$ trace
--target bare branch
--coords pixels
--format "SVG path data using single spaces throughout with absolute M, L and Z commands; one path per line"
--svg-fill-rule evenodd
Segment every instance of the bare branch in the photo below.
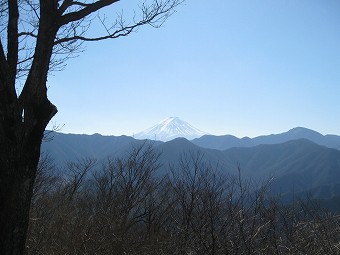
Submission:
M 87 7 L 91 5 L 92 4 L 88 4 L 76 1 L 72 1 L 72 3 L 68 6 L 76 6 Z
M 11 83 L 15 84 L 18 56 L 18 23 L 19 15 L 18 4 L 17 0 L 9 0 L 8 4 L 9 10 L 8 31 L 8 41 L 7 45 L 8 49 L 7 54 L 7 60 L 9 68 L 9 73 L 11 81 Z
M 59 8 L 59 13 L 62 14 L 66 11 L 66 9 L 70 7 L 71 5 L 72 7 L 73 0 L 64 0 L 62 4 Z
M 7 77 L 8 73 L 8 67 L 4 51 L 1 41 L 0 39 L 0 91 L 3 90 L 3 87 L 5 83 L 5 77 Z
M 109 39 L 114 39 L 119 37 L 123 37 L 128 35 L 134 31 L 139 27 L 145 25 L 150 25 L 156 28 L 162 26 L 166 19 L 174 12 L 174 8 L 183 2 L 181 0 L 165 1 L 156 1 L 149 5 L 144 3 L 139 7 L 142 13 L 141 18 L 138 22 L 134 20 L 134 24 L 127 24 L 121 15 L 116 21 L 114 25 L 109 28 L 104 24 L 104 20 L 99 17 L 101 23 L 105 29 L 108 35 L 96 37 L 89 37 L 78 35 L 74 35 L 70 37 L 64 37 L 55 41 L 55 45 L 67 42 L 73 42 L 78 40 L 87 41 L 97 41 Z
M 34 13 L 36 18 L 39 19 L 40 15 L 39 17 L 38 11 L 39 7 L 35 4 L 35 5 L 29 0 L 27 0 L 25 1 L 30 8 L 33 12 Z
M 76 21 L 84 18 L 94 12 L 98 11 L 98 10 L 104 8 L 102 7 L 108 6 L 114 3 L 120 1 L 118 0 L 100 0 L 88 5 L 84 8 L 78 11 L 73 12 L 63 15 L 60 21 L 60 26 L 62 26 L 74 21 Z M 67 7 L 71 6 L 73 3 L 73 1 L 67 1 Z
M 37 38 L 37 34 L 35 34 L 32 32 L 20 32 L 19 34 L 18 32 L 18 37 L 25 36 L 31 36 L 29 37 Z

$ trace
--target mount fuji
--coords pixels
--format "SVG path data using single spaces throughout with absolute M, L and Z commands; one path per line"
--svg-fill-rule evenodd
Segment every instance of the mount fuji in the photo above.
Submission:
M 169 117 L 156 125 L 134 135 L 134 138 L 139 139 L 159 140 L 162 141 L 169 141 L 179 137 L 185 138 L 189 140 L 200 137 L 204 135 L 209 134 L 194 127 L 193 126 L 177 117 Z

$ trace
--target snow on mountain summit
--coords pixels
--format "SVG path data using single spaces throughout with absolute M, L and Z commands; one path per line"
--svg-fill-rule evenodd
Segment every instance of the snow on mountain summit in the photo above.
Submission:
M 134 138 L 141 139 L 148 139 L 153 140 L 168 141 L 179 137 L 183 137 L 189 140 L 200 137 L 208 133 L 206 133 L 192 126 L 188 123 L 184 121 L 177 117 L 169 117 L 156 125 L 139 133 L 135 134 Z

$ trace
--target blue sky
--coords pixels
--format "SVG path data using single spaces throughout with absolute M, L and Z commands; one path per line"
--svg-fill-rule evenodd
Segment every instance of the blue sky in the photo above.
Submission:
M 69 60 L 66 69 L 49 77 L 48 85 L 50 99 L 57 105 L 59 112 L 52 122 L 63 127 L 60 132 L 113 135 L 131 135 L 147 128 L 170 116 L 177 116 L 202 130 L 216 135 L 231 134 L 241 137 L 283 132 L 298 126 L 310 128 L 325 134 L 340 134 L 340 0 L 286 0 L 282 1 L 262 0 L 235 1 L 223 0 L 187 0 L 167 22 L 159 29 L 144 27 L 127 37 L 103 42 L 86 44 L 86 51 L 76 58 Z M 124 8 L 126 13 L 136 7 L 136 1 L 122 1 L 111 9 L 114 14 Z

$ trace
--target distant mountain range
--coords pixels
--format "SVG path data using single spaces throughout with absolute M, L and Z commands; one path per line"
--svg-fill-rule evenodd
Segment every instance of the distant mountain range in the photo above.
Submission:
M 286 132 L 279 134 L 273 134 L 265 136 L 260 136 L 253 138 L 246 137 L 242 138 L 238 138 L 234 136 L 230 135 L 215 136 L 213 135 L 205 135 L 199 138 L 192 140 L 192 144 L 193 143 L 201 147 L 213 149 L 224 150 L 234 147 L 251 147 L 262 144 L 276 144 L 298 139 L 307 139 L 317 144 L 326 146 L 326 147 L 338 149 L 340 150 L 340 136 L 332 135 L 323 135 L 313 130 L 301 127 L 296 127 Z
M 44 142 L 42 146 L 43 152 L 49 153 L 57 165 L 63 167 L 67 161 L 73 161 L 86 157 L 96 158 L 100 161 L 110 157 L 124 157 L 132 147 L 140 146 L 146 142 L 152 144 L 157 151 L 161 152 L 160 162 L 162 165 L 161 172 L 167 172 L 170 164 L 176 168 L 180 158 L 184 155 L 193 155 L 200 153 L 204 155 L 204 160 L 214 166 L 218 166 L 221 171 L 231 174 L 237 174 L 237 168 L 240 167 L 242 176 L 259 181 L 269 178 L 273 178 L 272 193 L 282 193 L 285 197 L 293 194 L 310 194 L 314 198 L 330 200 L 340 196 L 340 137 L 335 135 L 328 135 L 324 136 L 315 131 L 304 128 L 294 128 L 285 133 L 252 138 L 237 138 L 231 135 L 221 136 L 204 135 L 203 137 L 189 141 L 183 138 L 179 138 L 166 142 L 135 139 L 127 136 L 103 136 L 98 134 L 90 135 L 82 135 L 54 133 L 52 140 Z
M 144 139 L 164 141 L 169 141 L 179 137 L 185 138 L 189 140 L 200 137 L 204 135 L 209 134 L 194 127 L 193 126 L 177 117 L 169 117 L 156 125 L 134 135 L 134 138 L 139 139 Z
M 206 161 L 213 165 L 219 165 L 220 169 L 234 175 L 237 174 L 238 166 L 240 167 L 242 176 L 246 178 L 251 178 L 256 181 L 262 181 L 268 179 L 273 179 L 272 192 L 274 193 L 291 194 L 289 193 L 302 194 L 306 194 L 310 191 L 314 191 L 312 195 L 318 198 L 329 198 L 336 195 L 340 195 L 340 151 L 316 144 L 306 139 L 299 139 L 277 144 L 265 144 L 252 147 L 237 147 L 224 150 L 203 149 L 184 139 L 179 138 L 156 146 L 163 152 L 162 161 L 175 164 L 183 153 L 191 154 L 195 155 L 199 152 L 203 153 Z
M 323 135 L 313 130 L 301 127 L 297 127 L 283 133 L 279 134 L 264 135 L 253 138 L 246 137 L 238 138 L 232 135 L 225 135 L 219 136 L 211 135 L 196 128 L 177 117 L 169 117 L 152 127 L 134 135 L 134 139 L 147 139 L 155 141 L 161 141 L 166 142 L 180 137 L 185 138 L 188 140 L 192 140 L 192 143 L 201 147 L 211 149 L 224 150 L 235 147 L 251 147 L 262 144 L 276 144 L 298 139 L 307 139 L 317 144 L 332 148 L 340 149 L 340 136 L 332 135 Z
M 132 146 L 140 146 L 145 142 L 128 136 L 103 136 L 99 134 L 87 135 L 69 134 L 65 134 L 57 132 L 53 132 L 49 139 L 42 144 L 42 149 L 43 153 L 48 153 L 54 160 L 57 165 L 64 166 L 66 162 L 73 161 L 84 158 L 94 158 L 98 160 L 106 159 L 108 157 L 119 157 L 131 149 Z M 156 145 L 160 143 L 160 142 L 153 141 L 152 143 Z

